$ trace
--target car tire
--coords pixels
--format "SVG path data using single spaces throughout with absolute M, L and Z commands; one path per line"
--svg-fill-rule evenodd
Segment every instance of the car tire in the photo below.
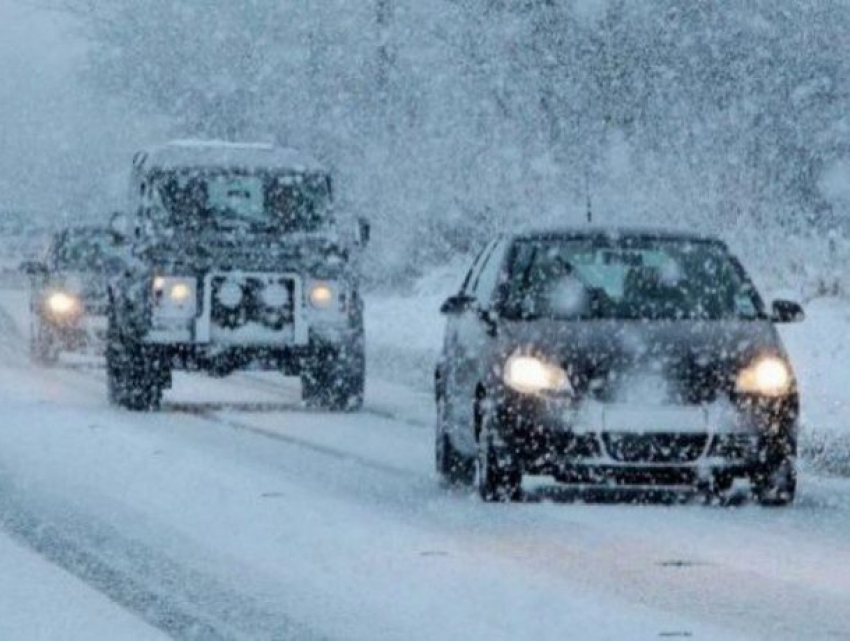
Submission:
M 158 370 L 157 363 L 151 359 L 140 342 L 129 339 L 118 333 L 111 318 L 107 337 L 106 354 L 106 368 L 109 403 L 131 411 L 143 412 L 159 409 L 162 399 L 164 378 Z
M 310 407 L 333 411 L 356 411 L 362 407 L 365 387 L 365 360 L 361 343 L 350 350 L 324 346 L 316 349 L 303 366 L 301 376 L 303 401 Z
M 43 321 L 34 321 L 31 327 L 30 342 L 30 354 L 32 362 L 42 366 L 54 365 L 58 362 L 59 352 L 55 339 L 51 334 L 49 330 L 45 327 Z
M 522 496 L 522 473 L 511 454 L 496 447 L 492 422 L 494 419 L 490 416 L 489 412 L 485 412 L 479 432 L 479 439 L 476 476 L 479 495 L 485 502 L 510 502 L 519 500 Z
M 786 457 L 779 461 L 768 465 L 754 476 L 753 483 L 753 489 L 756 500 L 760 505 L 772 507 L 780 507 L 789 505 L 795 500 L 797 487 L 797 473 L 794 458 Z
M 437 421 L 435 433 L 435 464 L 436 470 L 442 482 L 449 486 L 459 487 L 472 485 L 475 481 L 476 467 L 475 457 L 466 457 L 455 448 L 446 429 L 445 406 L 445 401 L 441 398 L 437 403 Z

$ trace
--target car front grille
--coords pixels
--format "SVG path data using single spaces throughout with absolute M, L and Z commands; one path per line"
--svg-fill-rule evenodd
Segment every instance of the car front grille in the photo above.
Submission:
M 649 434 L 606 433 L 602 435 L 605 448 L 609 456 L 618 462 L 631 463 L 692 463 L 701 457 L 705 451 L 710 437 L 705 433 L 693 434 L 655 433 Z
M 235 278 L 222 275 L 213 277 L 211 281 L 211 320 L 214 325 L 228 329 L 236 329 L 252 323 L 260 324 L 270 329 L 279 330 L 293 323 L 296 291 L 294 278 L 288 277 L 266 276 L 250 276 Z M 237 305 L 226 305 L 222 303 L 220 293 L 223 287 L 240 286 L 242 293 L 241 299 Z M 264 292 L 271 287 L 282 288 L 286 293 L 285 300 L 277 301 L 272 305 L 265 301 Z

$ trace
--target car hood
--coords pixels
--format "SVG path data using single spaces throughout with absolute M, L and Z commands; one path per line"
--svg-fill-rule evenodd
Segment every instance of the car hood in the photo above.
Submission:
M 569 374 L 574 388 L 578 394 L 609 402 L 665 402 L 704 403 L 732 392 L 738 372 L 762 354 L 786 355 L 775 329 L 767 320 L 747 321 L 637 321 L 603 320 L 568 322 L 542 321 L 507 323 L 502 334 L 504 353 L 521 350 L 539 354 L 562 365 Z

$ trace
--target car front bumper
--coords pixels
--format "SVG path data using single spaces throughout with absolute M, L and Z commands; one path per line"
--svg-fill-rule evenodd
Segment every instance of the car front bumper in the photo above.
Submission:
M 577 403 L 535 399 L 507 392 L 495 408 L 495 439 L 525 472 L 532 474 L 550 474 L 562 479 L 578 482 L 668 483 L 672 484 L 689 483 L 723 474 L 741 476 L 754 472 L 780 457 L 793 455 L 796 449 L 796 398 L 768 402 L 726 401 L 700 406 L 621 405 L 588 401 Z

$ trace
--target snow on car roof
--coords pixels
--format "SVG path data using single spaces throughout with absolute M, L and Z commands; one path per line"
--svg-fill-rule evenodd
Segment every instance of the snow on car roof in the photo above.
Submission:
M 324 172 L 322 166 L 312 157 L 296 150 L 263 143 L 238 143 L 214 140 L 175 140 L 162 145 L 151 147 L 138 152 L 134 157 L 133 162 L 136 168 L 168 170 L 188 168 L 209 168 L 226 167 L 260 171 L 264 170 L 304 172 Z
M 556 237 L 573 238 L 648 238 L 666 240 L 673 240 L 723 243 L 719 237 L 681 229 L 657 227 L 635 227 L 586 225 L 588 226 L 557 226 L 553 227 L 525 229 L 515 234 L 516 239 L 536 239 Z

